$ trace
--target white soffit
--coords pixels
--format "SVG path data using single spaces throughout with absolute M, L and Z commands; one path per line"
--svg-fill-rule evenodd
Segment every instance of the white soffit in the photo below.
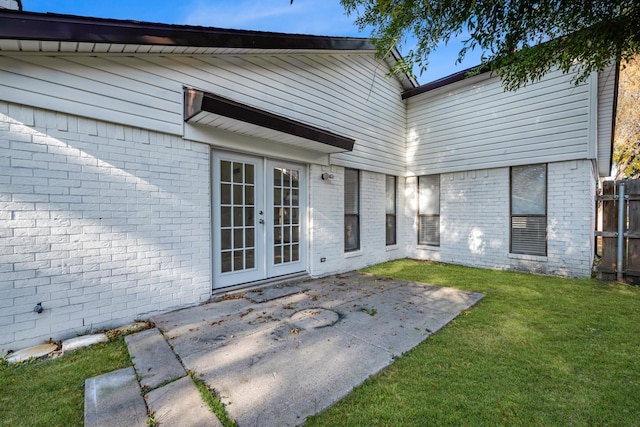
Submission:
M 213 94 L 190 88 L 184 88 L 185 107 L 184 116 L 185 122 L 207 126 L 252 137 L 264 139 L 322 153 L 335 153 L 352 151 L 355 140 L 323 129 L 294 120 Z

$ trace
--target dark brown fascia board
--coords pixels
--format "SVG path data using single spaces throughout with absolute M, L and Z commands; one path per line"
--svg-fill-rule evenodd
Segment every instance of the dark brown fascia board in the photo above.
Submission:
M 184 95 L 185 100 L 184 111 L 184 121 L 188 120 L 201 112 L 206 112 L 237 120 L 302 138 L 314 141 L 347 151 L 352 151 L 355 140 L 334 133 L 326 130 L 278 115 L 210 93 L 190 88 L 185 88 Z
M 398 78 L 406 91 L 417 88 L 419 85 L 418 81 L 412 73 L 403 73 L 402 77 L 399 76 Z M 396 46 L 394 49 L 392 49 L 388 58 L 390 60 L 388 64 L 391 68 L 393 65 L 393 63 L 398 61 L 403 57 Z
M 372 51 L 376 49 L 367 38 L 319 36 L 255 31 L 226 29 L 207 27 L 153 23 L 124 20 L 84 17 L 79 16 L 6 10 L 0 10 L 0 39 L 102 43 L 152 45 L 265 49 L 337 50 L 359 50 Z
M 474 75 L 482 74 L 490 71 L 490 67 L 487 65 L 484 66 L 478 65 L 466 69 L 445 77 L 403 92 L 402 97 L 403 100 L 442 87 L 464 80 Z

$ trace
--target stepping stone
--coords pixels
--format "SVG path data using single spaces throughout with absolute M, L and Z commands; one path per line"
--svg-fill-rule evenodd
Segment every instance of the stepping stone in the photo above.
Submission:
M 26 361 L 32 358 L 39 358 L 47 356 L 53 352 L 57 349 L 57 344 L 44 344 L 28 348 L 15 352 L 9 355 L 6 360 L 10 363 L 17 363 Z
M 140 379 L 140 385 L 144 388 L 149 389 L 153 389 L 162 384 L 178 378 L 184 377 L 186 373 L 183 367 L 160 332 L 157 328 L 153 328 L 124 337 L 137 373 Z
M 69 339 L 62 342 L 62 353 L 72 351 L 89 346 L 99 343 L 108 342 L 108 337 L 104 334 L 95 334 L 89 335 L 81 336 Z
M 118 426 L 146 427 L 147 409 L 139 387 L 133 367 L 129 367 L 85 380 L 85 402 L 84 423 L 85 427 Z
M 161 426 L 178 426 L 182 427 L 197 426 L 209 426 L 213 427 L 222 426 L 221 422 L 217 418 L 210 410 L 208 406 L 202 399 L 196 387 L 191 378 L 187 376 L 150 392 L 146 395 L 147 403 L 149 407 L 150 414 L 152 414 L 157 424 Z

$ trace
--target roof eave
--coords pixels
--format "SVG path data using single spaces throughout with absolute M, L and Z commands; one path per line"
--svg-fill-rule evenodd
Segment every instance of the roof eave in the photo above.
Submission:
M 396 76 L 400 82 L 405 92 L 416 88 L 420 85 L 417 80 L 412 74 L 408 73 L 403 73 Z M 391 69 L 395 64 L 395 63 L 402 59 L 402 55 L 395 46 L 387 57 L 387 64 Z
M 372 51 L 376 49 L 367 38 L 321 36 L 240 30 L 166 24 L 110 19 L 83 17 L 78 16 L 4 10 L 0 10 L 0 39 L 51 41 L 176 46 L 272 49 L 360 51 Z
M 402 93 L 402 99 L 407 99 L 420 94 L 427 92 L 461 81 L 479 74 L 483 74 L 490 71 L 490 67 L 486 65 L 476 65 L 478 66 L 471 67 L 450 75 L 406 91 Z
M 311 141 L 318 151 L 327 152 L 342 152 L 353 151 L 355 140 L 318 127 L 245 104 L 211 93 L 192 88 L 184 88 L 184 119 L 186 123 L 203 113 L 210 114 L 230 120 L 237 121 L 259 128 L 268 129 L 293 138 L 297 140 Z

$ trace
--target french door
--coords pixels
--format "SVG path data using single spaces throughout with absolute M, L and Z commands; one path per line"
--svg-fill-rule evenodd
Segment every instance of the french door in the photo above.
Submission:
M 306 168 L 301 165 L 234 153 L 214 152 L 212 168 L 213 266 L 214 272 L 213 287 L 218 288 L 251 282 L 306 270 Z

